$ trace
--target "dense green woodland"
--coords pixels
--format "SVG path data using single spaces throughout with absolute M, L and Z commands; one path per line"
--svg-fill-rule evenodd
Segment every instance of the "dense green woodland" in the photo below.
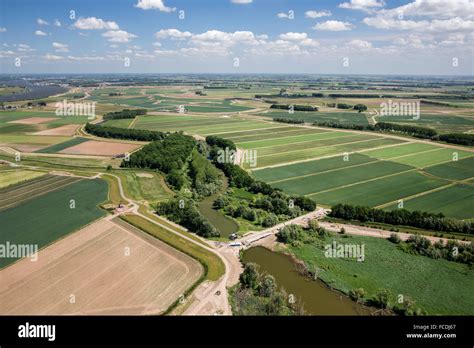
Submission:
M 161 132 L 137 129 L 132 129 L 113 127 L 104 126 L 88 123 L 87 123 L 85 127 L 85 131 L 90 134 L 100 137 L 107 138 L 140 141 L 155 141 L 164 139 L 168 133 Z

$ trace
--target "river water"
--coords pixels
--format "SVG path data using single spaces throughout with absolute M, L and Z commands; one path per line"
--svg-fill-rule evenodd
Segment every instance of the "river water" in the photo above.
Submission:
M 222 237 L 229 237 L 233 233 L 237 232 L 239 227 L 237 223 L 231 219 L 227 217 L 217 210 L 213 209 L 213 203 L 219 196 L 221 194 L 227 190 L 228 186 L 228 182 L 227 178 L 223 175 L 223 183 L 221 189 L 216 193 L 203 199 L 198 205 L 198 209 L 202 215 L 206 217 L 209 221 L 219 232 Z

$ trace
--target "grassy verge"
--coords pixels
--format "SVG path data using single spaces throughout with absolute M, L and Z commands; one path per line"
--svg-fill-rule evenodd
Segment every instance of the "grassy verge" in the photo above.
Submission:
M 353 289 L 361 288 L 365 290 L 365 299 L 371 299 L 379 289 L 389 289 L 395 301 L 402 295 L 415 301 L 416 306 L 426 311 L 430 315 L 474 315 L 474 298 L 470 292 L 474 285 L 474 271 L 466 265 L 441 259 L 433 259 L 428 257 L 410 254 L 402 250 L 388 240 L 370 237 L 343 235 L 345 236 L 332 236 L 319 245 L 315 243 L 303 244 L 296 247 L 289 245 L 289 250 L 299 259 L 305 262 L 309 269 L 319 269 L 318 277 L 331 287 L 347 294 Z M 326 257 L 324 244 L 331 244 L 334 239 L 337 244 L 364 245 L 365 253 L 364 261 L 358 263 L 357 259 Z
M 214 281 L 218 280 L 225 272 L 225 266 L 218 256 L 196 244 L 185 239 L 137 215 L 124 215 L 120 217 L 134 226 L 155 237 L 199 261 L 203 266 L 205 271 L 203 279 Z

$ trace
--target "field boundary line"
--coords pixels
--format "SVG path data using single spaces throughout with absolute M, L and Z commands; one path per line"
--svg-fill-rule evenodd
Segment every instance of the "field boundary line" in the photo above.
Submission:
M 385 178 L 395 176 L 406 173 L 416 171 L 417 169 L 418 168 L 414 168 L 412 169 L 406 170 L 399 172 L 386 175 L 377 177 L 375 178 L 365 180 L 350 184 L 339 186 L 335 188 L 325 190 L 311 193 L 307 194 L 304 195 L 306 196 L 310 196 L 322 193 L 324 193 L 332 191 L 339 189 L 353 186 L 369 182 L 374 181 Z
M 127 128 L 129 129 L 133 129 L 134 125 L 137 121 L 137 116 L 134 117 L 134 118 Z

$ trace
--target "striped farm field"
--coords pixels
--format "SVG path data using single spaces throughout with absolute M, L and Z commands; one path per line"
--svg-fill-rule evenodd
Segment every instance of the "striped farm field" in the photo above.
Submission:
M 403 143 L 403 140 L 383 138 L 375 138 L 367 140 L 363 140 L 351 141 L 341 137 L 340 144 L 336 144 L 324 146 L 320 146 L 313 148 L 291 151 L 291 145 L 288 145 L 288 151 L 280 152 L 260 156 L 257 149 L 258 160 L 257 161 L 257 168 L 270 166 L 281 165 L 297 161 L 310 159 L 325 156 L 330 156 L 340 154 L 347 152 L 356 152 L 361 150 L 394 145 Z
M 414 168 L 404 165 L 392 162 L 382 161 L 378 161 L 368 163 L 363 165 L 345 168 L 336 169 L 302 177 L 297 176 L 291 179 L 275 183 L 274 186 L 291 193 L 302 195 L 313 195 L 317 193 L 365 181 L 409 171 L 415 170 Z
M 282 136 L 269 138 L 266 139 L 240 142 L 236 142 L 236 145 L 241 148 L 248 149 L 256 149 L 266 147 L 266 148 L 274 146 L 283 145 L 287 145 L 291 147 L 292 144 L 302 142 L 316 140 L 320 140 L 330 138 L 343 138 L 347 136 L 354 136 L 358 134 L 333 131 L 321 131 L 315 130 L 310 133 L 301 135 L 287 134 L 286 133 Z M 363 135 L 364 139 L 368 139 L 373 138 L 369 136 Z
M 310 195 L 309 197 L 324 205 L 333 205 L 339 203 L 369 206 L 374 207 L 392 202 L 396 202 L 400 199 L 436 189 L 447 185 L 446 182 L 425 176 L 415 171 L 408 171 L 385 177 L 379 177 L 369 181 L 362 180 L 361 182 L 348 186 Z
M 265 129 L 253 130 L 230 132 L 213 134 L 218 137 L 224 137 L 235 142 L 243 142 L 248 141 L 265 139 L 269 139 L 275 136 L 280 137 L 289 135 L 293 135 L 308 134 L 313 133 L 312 129 L 305 128 L 292 126 L 288 126 L 274 127 L 273 125 L 269 124 L 272 127 Z
M 465 180 L 470 178 L 474 178 L 474 157 L 470 157 L 456 161 L 452 161 L 445 163 L 426 168 L 423 170 L 427 173 L 435 176 L 452 180 Z
M 368 151 L 365 151 L 364 154 L 371 157 L 384 160 L 408 155 L 417 154 L 440 149 L 439 146 L 432 145 L 424 143 L 408 143 L 398 146 L 384 149 L 380 149 Z
M 272 168 L 257 170 L 253 171 L 253 175 L 258 179 L 272 184 L 279 181 L 291 179 L 295 177 L 299 177 L 324 172 L 340 169 L 377 161 L 377 160 L 361 154 L 356 153 L 349 156 L 348 160 L 343 160 L 345 159 L 343 155 L 324 159 L 310 161 Z
M 107 199 L 107 193 L 108 187 L 106 181 L 84 179 L 31 199 L 24 201 L 19 204 L 4 210 L 0 211 L 0 218 L 2 225 L 0 232 L 0 243 L 4 245 L 7 241 L 12 244 L 35 244 L 41 248 L 74 231 L 104 215 L 105 211 L 100 209 L 98 205 Z M 14 262 L 17 258 L 2 258 L 0 262 L 0 268 Z M 73 206 L 71 200 L 75 201 Z M 41 185 L 41 182 L 36 184 Z
M 215 117 L 201 116 L 148 116 L 139 117 L 134 125 L 135 129 L 144 129 L 162 131 L 183 131 L 187 133 L 206 135 L 224 133 L 230 133 L 238 131 L 244 131 L 279 127 L 279 125 L 253 120 L 235 117 L 213 116 Z
M 431 166 L 438 164 L 452 161 L 456 158 L 460 159 L 469 157 L 474 155 L 474 152 L 470 152 L 461 150 L 446 148 L 441 148 L 441 146 L 438 150 L 421 153 L 417 154 L 417 153 L 407 156 L 396 158 L 392 158 L 391 161 L 396 161 L 396 162 L 420 168 Z
M 474 186 L 466 184 L 458 184 L 456 185 L 452 185 L 441 190 L 434 191 L 427 194 L 418 196 L 412 199 L 404 200 L 403 208 L 410 210 L 428 211 L 434 213 L 442 213 L 447 216 L 462 219 L 466 219 L 474 217 Z M 397 204 L 393 204 L 385 208 L 390 210 L 397 209 Z
M 14 185 L 26 181 L 39 177 L 43 176 L 46 174 L 43 172 L 28 170 L 5 170 L 1 172 L 0 181 L 0 188 L 6 187 L 12 185 Z M 1 189 L 0 192 L 1 195 Z
M 41 153 L 56 153 L 67 148 L 80 144 L 89 140 L 89 139 L 86 138 L 76 137 L 69 140 L 44 148 L 41 149 L 34 152 Z
M 59 189 L 78 181 L 81 180 L 80 178 L 50 175 L 48 174 L 20 183 L 21 184 L 6 187 L 0 190 L 0 210 L 2 210 L 19 205 L 24 202 Z

